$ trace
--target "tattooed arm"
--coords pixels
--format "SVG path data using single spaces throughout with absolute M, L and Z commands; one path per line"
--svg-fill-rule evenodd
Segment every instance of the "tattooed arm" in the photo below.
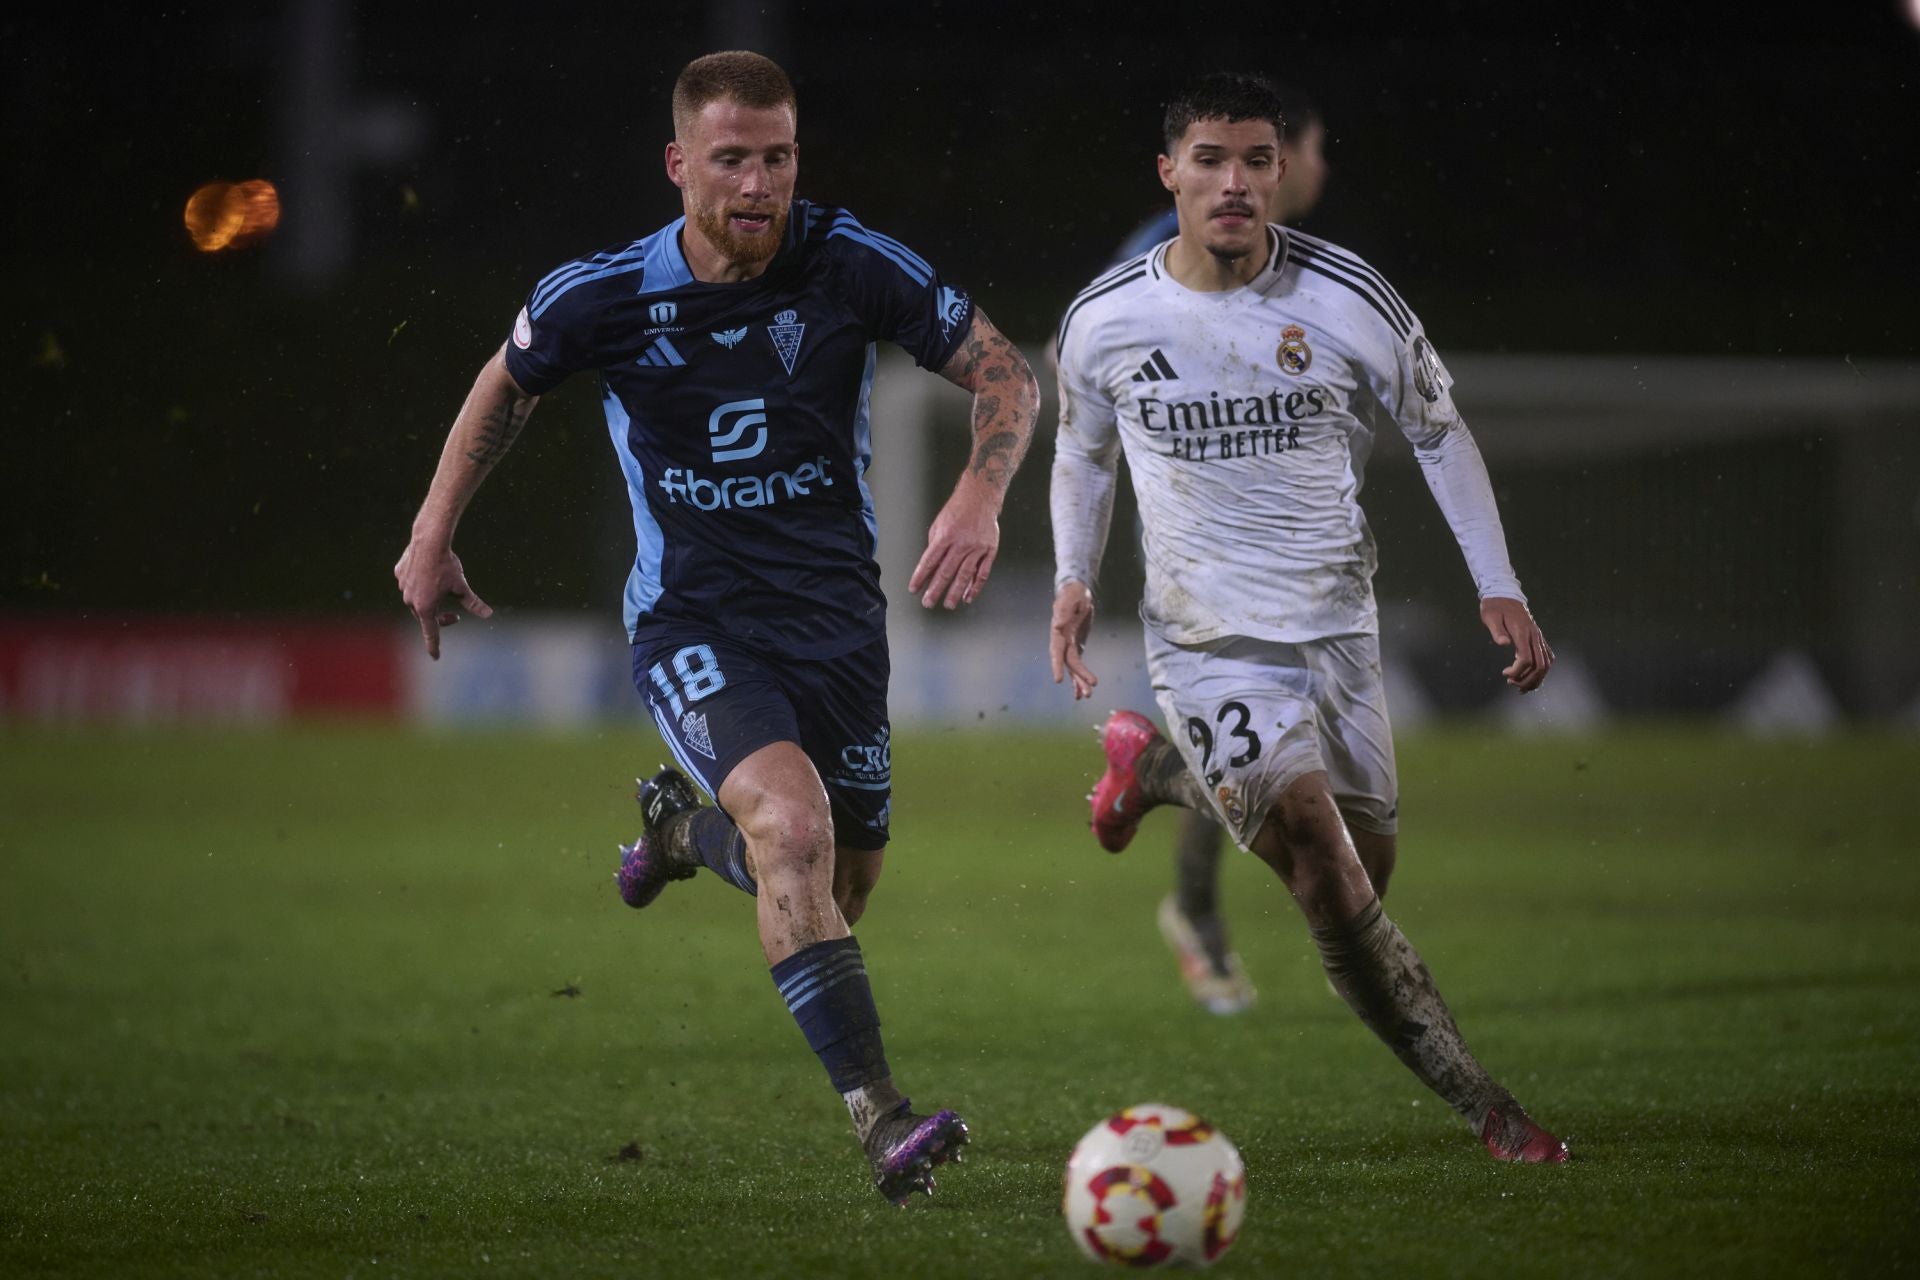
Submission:
M 1037 414 L 1040 391 L 1025 359 L 981 311 L 975 311 L 968 337 L 940 371 L 943 377 L 974 394 L 972 415 L 973 453 L 953 492 L 929 530 L 928 545 L 908 581 L 908 591 L 919 593 L 926 608 L 942 602 L 948 610 L 973 601 L 986 582 L 996 557 L 999 538 L 997 519 L 1009 484 L 1027 450 Z
M 438 660 L 441 627 L 454 625 L 461 616 L 445 603 L 450 596 L 468 612 L 485 619 L 493 611 L 468 585 L 462 565 L 450 546 L 456 525 L 484 478 L 511 447 L 539 398 L 526 395 L 509 375 L 499 352 L 481 370 L 449 433 L 426 498 L 413 525 L 410 543 L 393 569 L 405 603 L 418 619 L 428 655 Z

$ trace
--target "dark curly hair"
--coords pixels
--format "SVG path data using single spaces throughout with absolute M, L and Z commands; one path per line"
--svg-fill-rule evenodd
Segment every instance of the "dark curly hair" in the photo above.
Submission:
M 1273 124 L 1278 140 L 1284 142 L 1288 128 L 1301 128 L 1318 117 L 1318 112 L 1299 95 L 1286 90 L 1266 77 L 1240 72 L 1212 72 L 1190 82 L 1167 102 L 1163 127 L 1167 154 L 1172 154 L 1189 127 L 1197 121 L 1213 119 L 1226 121 L 1265 120 Z

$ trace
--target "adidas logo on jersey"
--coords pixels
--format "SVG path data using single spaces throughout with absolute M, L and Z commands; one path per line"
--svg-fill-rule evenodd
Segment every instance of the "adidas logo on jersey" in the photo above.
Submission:
M 727 349 L 731 349 L 737 346 L 745 337 L 748 331 L 747 326 L 724 331 L 716 331 L 711 335 L 715 341 Z
M 668 338 L 663 334 L 655 340 L 635 363 L 644 367 L 672 367 L 683 366 L 687 363 Z
M 1179 377 L 1160 349 L 1155 348 L 1150 357 L 1132 377 L 1133 382 L 1151 382 L 1175 379 Z

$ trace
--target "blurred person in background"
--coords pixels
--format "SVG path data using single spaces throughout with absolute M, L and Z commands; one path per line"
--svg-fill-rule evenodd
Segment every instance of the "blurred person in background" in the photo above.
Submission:
M 926 608 L 974 601 L 995 563 L 1003 496 L 1029 442 L 1039 396 L 1025 360 L 966 295 L 900 242 L 865 228 L 848 211 L 797 199 L 796 97 L 784 71 L 760 54 L 727 51 L 690 62 L 674 85 L 666 174 L 683 194 L 684 217 L 643 239 L 561 265 L 534 288 L 501 350 L 484 367 L 454 424 L 395 576 L 432 656 L 461 608 L 489 617 L 450 544 L 461 513 L 521 431 L 538 398 L 576 372 L 599 371 L 608 426 L 631 499 L 638 551 L 624 598 L 635 680 L 681 769 L 665 768 L 639 788 L 644 835 L 623 852 L 617 880 L 623 900 L 640 909 L 703 866 L 755 899 L 760 940 L 776 989 L 844 1102 L 881 1194 L 894 1204 L 934 1189 L 933 1167 L 957 1157 L 969 1129 L 953 1110 L 917 1114 L 892 1079 L 864 957 L 851 932 L 879 878 L 890 833 L 889 663 L 872 499 L 864 479 L 872 447 L 868 408 L 876 340 L 889 340 L 973 395 L 971 459 L 929 531 L 927 549 L 907 582 Z M 718 803 L 703 807 L 688 774 Z

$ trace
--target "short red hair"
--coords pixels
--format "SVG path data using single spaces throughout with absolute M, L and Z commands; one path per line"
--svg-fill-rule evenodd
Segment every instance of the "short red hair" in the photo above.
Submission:
M 749 108 L 774 108 L 785 106 L 797 116 L 797 102 L 791 82 L 781 66 L 763 55 L 748 51 L 725 51 L 705 55 L 687 64 L 677 77 L 672 96 L 672 113 L 676 135 L 684 134 L 704 107 L 717 100 L 729 100 Z

